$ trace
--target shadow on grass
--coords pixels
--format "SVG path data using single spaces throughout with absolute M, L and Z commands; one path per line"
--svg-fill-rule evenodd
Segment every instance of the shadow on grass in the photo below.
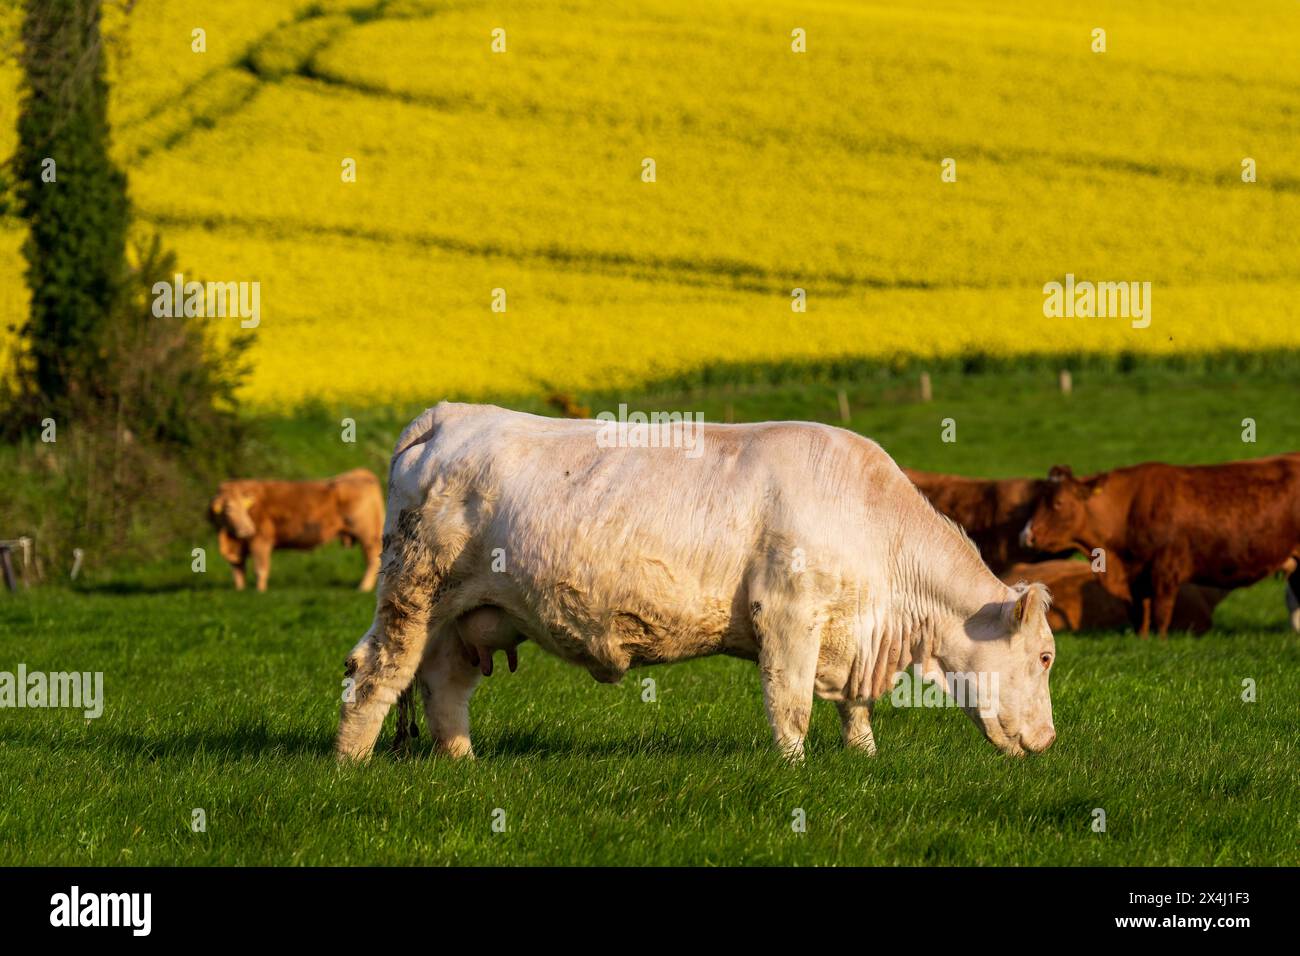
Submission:
M 275 729 L 261 723 L 251 723 L 243 726 L 217 731 L 190 731 L 161 738 L 130 731 L 90 731 L 52 738 L 48 732 L 32 726 L 5 733 L 9 742 L 43 748 L 74 748 L 89 751 L 111 751 L 119 755 L 155 760 L 203 756 L 227 757 L 233 759 L 263 756 L 333 756 L 334 735 L 303 728 Z
M 212 591 L 217 590 L 213 585 L 175 582 L 165 582 L 161 583 L 125 580 L 116 580 L 102 583 L 77 586 L 73 590 L 77 593 L 96 595 L 111 595 L 126 596 L 164 594 L 187 592 Z
M 32 726 L 6 732 L 8 742 L 40 748 L 71 748 L 93 752 L 110 751 L 117 755 L 154 761 L 206 756 L 234 760 L 259 757 L 300 756 L 333 759 L 335 735 L 301 727 L 275 728 L 256 721 L 236 727 L 217 731 L 197 730 L 160 737 L 129 731 L 91 731 L 55 737 Z M 762 742 L 723 737 L 685 737 L 669 732 L 605 739 L 527 729 L 479 736 L 475 741 L 476 756 L 481 759 L 506 758 L 587 758 L 647 756 L 718 757 L 767 752 Z M 400 750 L 394 748 L 393 727 L 387 726 L 372 754 L 375 760 L 439 760 L 427 731 L 421 726 L 420 736 Z
M 350 592 L 356 592 L 356 582 L 345 577 L 332 578 L 328 577 L 300 580 L 288 576 L 278 587 L 274 581 L 267 593 L 257 592 L 251 585 L 243 591 L 237 591 L 229 582 L 197 581 L 152 581 L 124 579 L 78 585 L 70 589 L 72 593 L 90 595 L 127 596 L 141 596 L 185 593 L 246 596 L 251 600 L 260 600 L 265 594 L 290 593 L 302 591 L 315 592 L 321 590 Z
M 634 737 L 614 738 L 583 737 L 577 734 L 558 734 L 536 729 L 508 730 L 488 736 L 474 746 L 480 758 L 505 757 L 555 758 L 559 757 L 702 756 L 724 756 L 765 752 L 762 743 L 726 737 L 685 737 L 671 732 L 638 734 Z M 422 736 L 421 756 L 426 750 L 432 755 L 432 747 L 426 736 Z

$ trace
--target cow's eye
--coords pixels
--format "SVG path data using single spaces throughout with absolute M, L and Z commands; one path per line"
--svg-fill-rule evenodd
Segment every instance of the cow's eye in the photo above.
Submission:
M 1050 667 L 1052 660 L 1052 655 L 1045 652 L 1040 655 L 1040 661 L 1044 669 Z

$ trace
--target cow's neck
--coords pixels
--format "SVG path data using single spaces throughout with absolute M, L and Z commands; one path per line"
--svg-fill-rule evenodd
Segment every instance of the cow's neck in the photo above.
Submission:
M 1100 548 L 1108 554 L 1121 554 L 1125 549 L 1129 522 L 1127 507 L 1122 508 L 1114 506 L 1116 501 L 1132 502 L 1133 498 L 1129 475 L 1120 470 L 1111 475 L 1108 486 L 1108 494 L 1102 496 L 1109 499 L 1109 507 L 1098 506 L 1086 507 L 1089 527 L 1089 540 L 1075 539 L 1074 546 L 1090 555 Z
M 895 640 L 904 642 L 900 659 L 931 669 L 937 664 L 940 670 L 951 671 L 962 669 L 966 651 L 973 641 L 966 631 L 966 622 L 1005 600 L 1008 589 L 988 568 L 967 539 L 952 527 L 944 526 L 927 540 L 912 540 L 898 552 L 892 603 L 896 617 L 894 632 Z
M 1122 527 L 1125 521 L 1116 521 L 1108 514 L 1094 515 L 1090 512 L 1088 517 L 1089 527 L 1077 530 L 1070 540 L 1070 546 L 1091 559 L 1096 551 L 1100 550 L 1110 554 L 1119 552 L 1123 543 Z

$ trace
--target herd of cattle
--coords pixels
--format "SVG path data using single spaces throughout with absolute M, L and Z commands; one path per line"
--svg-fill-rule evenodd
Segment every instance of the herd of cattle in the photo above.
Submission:
M 996 712 L 962 705 L 989 741 L 1010 754 L 1043 750 L 1055 739 L 1047 679 L 1056 652 L 1051 629 L 1117 628 L 1130 621 L 1139 632 L 1209 628 L 1214 607 L 1230 590 L 1284 572 L 1292 626 L 1300 630 L 1300 453 L 1210 466 L 1139 465 L 1081 478 L 1058 466 L 1044 479 L 982 480 L 900 469 L 877 444 L 845 430 L 809 423 L 698 426 L 705 453 L 695 458 L 664 453 L 681 446 L 680 435 L 607 447 L 595 438 L 601 422 L 539 417 L 488 406 L 440 403 L 407 426 L 391 459 L 386 516 L 378 479 L 363 468 L 320 482 L 236 481 L 224 483 L 208 509 L 239 588 L 251 554 L 260 591 L 266 588 L 273 548 L 312 548 L 335 538 L 360 545 L 368 562 L 361 588 L 373 588 L 382 562 L 375 620 L 345 662 L 352 696 L 343 703 L 337 749 L 344 758 L 370 754 L 389 708 L 399 702 L 399 735 L 405 735 L 413 685 L 422 688 L 428 727 L 442 753 L 471 755 L 467 704 L 500 649 L 514 670 L 516 645 L 528 639 L 606 682 L 617 682 L 630 667 L 722 653 L 757 661 L 776 744 L 790 756 L 801 755 L 813 694 L 837 702 L 846 745 L 874 751 L 870 705 L 907 666 L 950 684 L 952 674 L 996 673 L 1000 679 Z
M 1286 593 L 1291 626 L 1300 632 L 1300 452 L 1267 458 L 1204 466 L 1145 463 L 1077 479 L 1068 466 L 1054 466 L 1046 479 L 985 480 L 904 470 L 936 508 L 966 528 L 992 570 L 1007 580 L 1039 581 L 1049 586 L 1053 596 L 1052 627 L 1064 630 L 1116 629 L 1130 623 L 1145 637 L 1153 625 L 1162 637 L 1172 630 L 1208 631 L 1214 607 L 1234 588 L 1250 585 L 1273 573 L 1290 575 Z M 1089 561 L 1063 560 L 1080 551 Z
M 1077 479 L 1066 465 L 1053 468 L 1048 478 L 980 479 L 908 469 L 902 470 L 940 513 L 958 523 L 974 542 L 988 567 L 1008 583 L 1037 582 L 1047 585 L 1053 598 L 1048 618 L 1053 631 L 1112 630 L 1131 625 L 1145 637 L 1154 621 L 1161 636 L 1169 630 L 1203 633 L 1211 627 L 1213 610 L 1233 588 L 1252 584 L 1271 573 L 1289 575 L 1286 597 L 1292 629 L 1300 631 L 1300 505 L 1300 453 L 1211 466 L 1177 466 L 1149 463 Z M 244 589 L 246 559 L 252 556 L 258 590 L 266 590 L 272 549 L 312 549 L 337 538 L 346 546 L 359 544 L 367 562 L 360 590 L 372 590 L 379 567 L 384 510 L 379 480 L 365 468 L 320 481 L 224 481 L 210 504 L 210 518 L 218 531 L 220 553 L 231 565 L 236 589 Z M 1080 551 L 1089 561 L 1069 560 Z

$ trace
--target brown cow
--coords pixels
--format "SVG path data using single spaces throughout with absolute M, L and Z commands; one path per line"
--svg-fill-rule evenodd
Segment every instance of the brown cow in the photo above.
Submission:
M 1071 560 L 1054 560 L 1045 562 L 1013 565 L 1001 578 L 1008 584 L 1040 582 L 1048 586 L 1052 599 L 1047 619 L 1053 631 L 1116 630 L 1126 628 L 1132 621 L 1129 604 L 1106 590 L 1087 562 Z M 1171 624 L 1174 630 L 1204 633 L 1211 628 L 1214 608 L 1230 593 L 1225 590 L 1185 584 L 1179 591 Z
M 1099 548 L 1105 551 L 1108 568 L 1101 580 L 1108 591 L 1141 611 L 1139 633 L 1145 638 L 1153 622 L 1162 638 L 1171 626 L 1176 596 L 1184 583 L 1229 589 L 1253 584 L 1269 574 L 1292 567 L 1287 563 L 1300 552 L 1300 452 L 1287 455 L 1207 466 L 1176 466 L 1160 463 L 1146 463 L 1078 479 L 1066 465 L 1052 468 L 1049 487 L 1021 534 L 1024 546 L 1052 549 L 1073 547 L 1090 553 Z M 1292 571 L 1291 592 L 1300 592 L 1300 572 Z
M 208 517 L 218 531 L 220 554 L 231 564 L 236 590 L 245 588 L 245 559 L 252 553 L 258 591 L 266 591 L 273 548 L 312 549 L 337 537 L 346 547 L 359 542 L 368 564 L 359 590 L 372 591 L 379 568 L 385 511 L 379 480 L 367 469 L 356 469 L 323 481 L 286 481 L 234 480 L 223 482 L 209 506 Z
M 978 546 L 981 556 L 995 574 L 1000 575 L 1014 564 L 1064 557 L 1072 553 L 1070 548 L 1053 553 L 1025 547 L 1020 542 L 1020 532 L 1033 513 L 1039 498 L 1049 485 L 1048 480 L 1019 478 L 994 480 L 973 478 L 907 469 L 902 470 L 938 511 L 959 524 Z

